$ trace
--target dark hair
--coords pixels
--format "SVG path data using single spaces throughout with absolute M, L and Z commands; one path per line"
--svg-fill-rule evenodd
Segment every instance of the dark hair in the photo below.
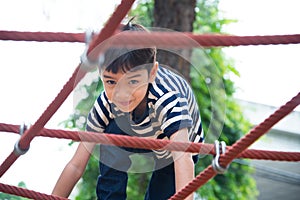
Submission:
M 113 73 L 117 73 L 121 70 L 122 72 L 126 72 L 132 70 L 144 68 L 148 70 L 149 71 L 151 70 L 156 58 L 156 49 L 155 47 L 151 48 L 137 48 L 131 49 L 127 48 L 123 47 L 125 48 L 110 48 L 105 52 L 104 57 L 104 61 L 103 66 L 99 66 L 104 69 L 106 69 L 105 70 Z M 121 29 L 120 27 L 121 32 L 126 31 L 148 31 L 146 28 L 141 25 L 131 23 L 131 22 L 133 18 L 125 25 L 121 25 Z

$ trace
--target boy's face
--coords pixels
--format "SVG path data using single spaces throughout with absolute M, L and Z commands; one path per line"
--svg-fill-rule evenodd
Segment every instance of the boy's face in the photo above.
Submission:
M 142 102 L 144 98 L 147 93 L 148 87 L 149 82 L 153 81 L 155 77 L 157 68 L 156 70 L 154 66 L 150 73 L 145 69 L 140 69 L 136 71 L 129 71 L 125 73 L 121 71 L 115 74 L 116 73 L 109 72 L 105 70 L 102 72 L 101 77 L 106 94 L 109 100 L 115 104 L 121 111 L 126 112 L 131 112 Z

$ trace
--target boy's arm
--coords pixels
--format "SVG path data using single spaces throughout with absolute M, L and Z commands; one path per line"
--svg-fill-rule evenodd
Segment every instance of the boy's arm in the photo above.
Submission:
M 175 176 L 176 192 L 180 191 L 183 187 L 187 185 L 194 177 L 194 164 L 193 162 L 191 153 L 179 152 L 173 151 L 172 153 L 174 160 Z M 184 142 L 189 142 L 188 135 L 188 130 L 185 128 L 178 131 L 172 135 L 170 139 L 173 141 Z M 186 198 L 186 200 L 193 200 L 193 193 Z
M 90 143 L 80 142 L 80 143 L 73 157 L 72 158 L 65 167 L 58 180 L 52 192 L 53 195 L 64 197 L 68 197 L 76 184 L 81 177 L 85 169 L 91 154 L 95 145 L 96 144 Z

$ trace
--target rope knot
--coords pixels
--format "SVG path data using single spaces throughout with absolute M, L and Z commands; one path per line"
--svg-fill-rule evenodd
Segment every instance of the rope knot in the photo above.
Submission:
M 228 168 L 228 166 L 224 167 L 219 164 L 219 158 L 221 154 L 225 154 L 226 150 L 226 143 L 223 141 L 219 142 L 217 139 L 214 144 L 215 150 L 215 155 L 213 160 L 212 161 L 212 166 L 214 170 L 215 171 L 219 174 L 223 174 Z
M 19 144 L 21 137 L 20 138 L 17 141 L 14 146 L 14 150 L 13 151 L 16 156 L 20 156 L 23 155 L 28 152 L 29 148 L 29 147 L 26 149 L 21 149 Z M 21 124 L 20 127 L 19 132 L 20 136 L 21 136 L 26 132 L 26 129 L 27 131 L 30 125 L 25 125 L 25 123 Z

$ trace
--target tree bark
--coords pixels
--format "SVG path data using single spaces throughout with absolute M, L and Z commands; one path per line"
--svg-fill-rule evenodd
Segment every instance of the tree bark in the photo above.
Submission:
M 154 19 L 153 26 L 159 28 L 163 28 L 170 29 L 175 31 L 184 32 L 193 32 L 193 23 L 195 19 L 195 12 L 196 0 L 155 0 L 154 7 Z M 191 50 L 179 50 L 171 49 L 176 52 L 172 54 L 171 50 L 158 50 L 157 59 L 159 63 L 163 65 L 167 65 L 174 69 L 184 76 L 187 81 L 190 82 L 190 65 L 189 61 L 191 56 Z M 183 56 L 179 55 L 185 55 Z

